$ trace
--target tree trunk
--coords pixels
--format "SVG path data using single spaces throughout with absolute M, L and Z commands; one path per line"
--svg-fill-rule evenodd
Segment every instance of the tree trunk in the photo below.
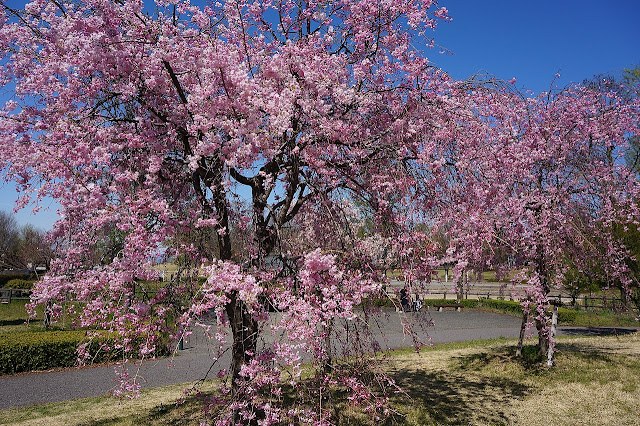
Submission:
M 248 364 L 255 355 L 257 349 L 258 323 L 248 311 L 246 304 L 238 298 L 237 291 L 233 291 L 227 294 L 229 301 L 225 308 L 230 324 L 232 337 L 231 362 L 232 395 L 236 395 L 241 391 L 243 378 L 239 375 L 243 365 Z M 223 183 L 223 168 L 221 163 L 214 163 L 213 168 L 216 172 L 206 176 L 213 183 L 207 186 L 212 189 L 215 209 L 219 222 L 218 226 L 226 232 L 217 233 L 219 254 L 219 260 L 232 260 L 232 248 L 230 234 L 228 202 Z M 200 189 L 199 182 L 196 177 L 196 187 Z M 205 203 L 205 212 L 207 211 Z
M 538 319 L 536 319 L 536 328 L 538 332 L 538 351 L 541 357 L 546 357 L 549 349 L 549 341 L 548 330 L 542 322 Z
M 331 333 L 333 329 L 333 320 L 329 320 L 328 324 L 324 328 L 325 336 L 326 356 L 323 362 L 323 370 L 327 375 L 333 371 L 333 356 L 331 342 Z
M 528 313 L 524 311 L 523 315 L 520 331 L 518 344 L 516 354 L 517 357 L 520 357 L 522 355 L 523 341 L 525 333 L 526 325 L 528 318 Z
M 549 335 L 548 345 L 547 362 L 547 366 L 551 367 L 554 365 L 555 339 L 557 323 L 558 311 L 558 305 L 553 305 L 552 323 Z
M 466 283 L 468 286 L 468 271 L 464 270 L 466 271 L 463 271 L 458 282 L 456 286 L 456 296 L 457 300 L 462 300 L 463 298 L 463 294 Z
M 53 305 L 51 301 L 47 301 L 45 305 L 44 314 L 43 324 L 45 329 L 47 329 L 51 328 L 52 322 L 51 315 L 52 305 Z
M 241 388 L 243 379 L 239 374 L 243 365 L 249 363 L 255 355 L 257 348 L 258 328 L 258 324 L 251 314 L 247 312 L 246 306 L 243 301 L 237 299 L 237 292 L 233 291 L 229 296 L 230 300 L 226 307 L 226 311 L 229 318 L 233 338 L 232 349 L 231 375 L 232 381 L 232 392 L 235 396 Z
M 541 290 L 545 297 L 548 295 L 550 290 L 547 275 L 547 270 L 545 260 L 544 247 L 539 243 L 536 249 L 537 253 L 536 266 L 536 270 L 540 284 Z M 549 337 L 548 329 L 545 323 L 536 318 L 536 326 L 538 333 L 538 346 L 539 352 L 542 357 L 546 357 L 549 349 Z

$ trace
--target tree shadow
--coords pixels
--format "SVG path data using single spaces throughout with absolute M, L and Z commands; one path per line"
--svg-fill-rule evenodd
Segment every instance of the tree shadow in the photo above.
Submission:
M 479 371 L 488 365 L 493 364 L 505 364 L 510 363 L 519 365 L 529 374 L 533 374 L 545 371 L 544 362 L 547 358 L 540 354 L 537 345 L 526 345 L 522 347 L 522 355 L 516 356 L 516 347 L 512 346 L 498 347 L 482 352 L 463 356 L 455 357 L 454 360 L 457 366 L 463 370 L 472 371 Z
M 626 327 L 561 327 L 562 334 L 575 336 L 575 335 L 598 336 L 625 335 L 638 332 L 638 328 Z
M 402 412 L 392 416 L 383 421 L 375 421 L 348 401 L 346 389 L 336 389 L 326 403 L 334 408 L 334 422 L 339 425 L 365 425 L 378 424 L 389 425 L 407 424 L 509 424 L 514 421 L 509 416 L 510 408 L 516 400 L 522 400 L 539 390 L 539 386 L 525 383 L 524 377 L 538 376 L 544 378 L 537 384 L 544 386 L 548 379 L 556 381 L 592 381 L 601 376 L 611 380 L 609 366 L 620 365 L 612 349 L 601 346 L 593 346 L 586 342 L 558 342 L 557 349 L 559 354 L 570 354 L 577 357 L 582 361 L 593 361 L 598 368 L 593 371 L 570 373 L 574 369 L 572 364 L 549 369 L 545 364 L 546 358 L 541 356 L 536 345 L 523 346 L 522 356 L 516 356 L 516 346 L 505 346 L 486 348 L 480 352 L 452 358 L 446 368 L 441 370 L 430 370 L 413 367 L 392 371 L 390 375 L 403 392 L 392 397 L 392 404 Z M 209 417 L 203 417 L 204 399 L 191 395 L 185 399 L 183 404 L 156 405 L 146 414 L 135 418 L 135 423 L 140 425 L 163 424 L 180 425 L 195 424 Z M 285 386 L 282 403 L 286 407 L 291 407 L 300 400 L 299 390 Z M 512 373 L 501 368 L 515 367 Z M 630 363 L 638 364 L 638 359 L 634 358 Z M 93 424 L 111 424 L 106 422 Z
M 9 319 L 5 320 L 0 320 L 0 326 L 12 326 L 23 325 L 27 323 L 28 322 L 24 319 Z
M 611 355 L 615 354 L 616 348 L 599 345 L 597 346 L 591 345 L 585 342 L 578 342 L 576 343 L 558 343 L 556 346 L 557 350 L 560 354 L 565 353 L 570 353 L 578 357 L 583 360 L 590 361 L 601 361 L 607 363 L 612 363 L 613 361 Z
M 479 377 L 458 372 L 440 372 L 413 370 L 401 370 L 393 375 L 396 382 L 406 393 L 411 399 L 410 406 L 419 406 L 423 414 L 417 421 L 440 424 L 473 424 L 477 423 L 498 424 L 510 422 L 502 407 L 506 407 L 513 398 L 523 398 L 531 391 L 529 387 L 515 381 L 503 378 Z M 405 422 L 397 416 L 388 420 L 385 424 L 396 424 Z M 480 358 L 473 362 L 481 362 Z
M 525 345 L 520 356 L 516 356 L 516 346 L 489 348 L 480 352 L 453 358 L 446 370 L 436 371 L 405 369 L 395 372 L 392 376 L 410 399 L 409 403 L 405 400 L 399 404 L 416 408 L 418 417 L 422 411 L 422 417 L 410 422 L 418 424 L 497 424 L 508 424 L 512 422 L 507 411 L 514 401 L 523 399 L 537 390 L 536 386 L 524 384 L 523 376 L 554 377 L 557 371 L 546 367 L 546 358 L 539 354 L 537 345 Z M 584 361 L 602 362 L 609 366 L 616 362 L 603 347 L 588 347 L 580 343 L 559 343 L 557 347 L 558 353 L 573 353 Z M 388 425 L 406 423 L 406 419 L 398 415 L 386 421 Z M 515 367 L 512 376 L 508 377 L 509 373 L 502 370 L 509 365 Z

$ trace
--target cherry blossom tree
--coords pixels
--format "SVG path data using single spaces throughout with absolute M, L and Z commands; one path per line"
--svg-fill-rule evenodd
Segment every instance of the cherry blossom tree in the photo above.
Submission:
M 225 342 L 225 327 L 231 328 L 230 398 L 220 398 L 233 415 L 220 421 L 273 423 L 278 420 L 327 419 L 323 410 L 280 410 L 282 383 L 299 383 L 301 353 L 312 354 L 320 367 L 317 386 L 343 385 L 353 401 L 380 415 L 382 404 L 359 375 L 342 371 L 329 338 L 336 336 L 335 322 L 358 323 L 354 308 L 380 287 L 373 274 L 360 272 L 365 262 L 344 261 L 347 245 L 308 240 L 308 245 L 285 244 L 293 228 L 325 207 L 337 212 L 342 200 L 357 199 L 368 206 L 385 239 L 402 229 L 405 242 L 421 240 L 411 236 L 412 207 L 421 195 L 414 190 L 414 164 L 429 164 L 435 141 L 427 136 L 440 126 L 451 81 L 431 64 L 416 47 L 432 44 L 429 34 L 439 20 L 448 20 L 447 11 L 429 0 L 369 1 L 220 1 L 201 8 L 187 1 L 157 0 L 154 6 L 134 0 L 34 0 L 18 11 L 6 4 L 0 9 L 1 83 L 12 94 L 0 113 L 0 156 L 5 178 L 17 182 L 22 193 L 18 208 L 52 197 L 59 202 L 61 218 L 53 227 L 60 251 L 48 274 L 34 290 L 34 302 L 51 304 L 53 316 L 62 314 L 63 300 L 73 300 L 79 326 L 110 330 L 120 336 L 125 355 L 152 356 L 165 342 L 162 335 L 177 339 L 208 312 L 214 313 L 219 341 Z M 158 278 L 151 261 L 160 254 L 182 258 L 184 268 L 155 293 L 140 283 Z M 245 260 L 234 259 L 234 233 L 248 230 L 251 237 Z M 184 235 L 215 237 L 215 258 Z M 283 311 L 279 324 L 269 326 L 264 300 Z M 264 260 L 276 254 L 295 272 L 288 276 Z M 274 344 L 260 343 L 260 334 L 271 330 L 281 338 Z M 322 236 L 327 239 L 345 238 L 335 227 Z M 248 209 L 232 208 L 246 202 Z
M 608 285 L 620 283 L 625 294 L 638 285 L 625 262 L 633 254 L 615 232 L 617 226 L 638 228 L 640 217 L 638 207 L 640 183 L 636 174 L 625 164 L 624 157 L 629 148 L 629 138 L 638 133 L 638 103 L 613 91 L 606 92 L 587 86 L 574 86 L 558 92 L 544 93 L 536 97 L 526 97 L 500 82 L 479 78 L 468 87 L 464 108 L 460 109 L 457 125 L 441 133 L 439 150 L 441 154 L 440 183 L 434 190 L 438 201 L 439 227 L 446 229 L 451 240 L 447 253 L 457 261 L 460 268 L 472 265 L 480 269 L 520 270 L 515 280 L 529 284 L 523 305 L 535 320 L 539 336 L 540 352 L 545 355 L 554 343 L 550 333 L 549 302 L 548 295 L 551 288 L 562 286 L 566 273 L 593 274 L 596 269 Z

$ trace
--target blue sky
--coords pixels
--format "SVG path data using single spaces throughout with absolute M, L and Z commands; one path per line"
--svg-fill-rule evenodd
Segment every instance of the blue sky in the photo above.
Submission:
M 452 56 L 440 54 L 438 48 L 425 52 L 431 61 L 449 72 L 454 78 L 463 79 L 483 70 L 505 80 L 516 77 L 516 87 L 537 92 L 548 90 L 557 72 L 561 75 L 554 83 L 558 88 L 607 72 L 619 73 L 622 69 L 640 64 L 640 0 L 610 0 L 606 2 L 592 0 L 512 1 L 441 0 L 440 5 L 448 8 L 453 21 L 441 24 L 434 34 L 437 44 L 453 52 Z M 56 218 L 55 203 L 45 202 L 42 210 L 34 216 L 28 207 L 17 213 L 16 218 L 20 224 L 31 223 L 43 229 L 50 229 Z M 11 211 L 17 195 L 14 187 L 9 183 L 0 186 L 0 210 Z M 11 6 L 21 8 L 24 3 L 18 0 L 7 0 Z
M 571 0 L 513 1 L 497 0 L 485 2 L 470 0 L 450 0 L 439 2 L 448 9 L 453 19 L 450 23 L 440 25 L 435 34 L 436 42 L 455 53 L 449 56 L 439 55 L 433 50 L 427 56 L 459 80 L 468 77 L 479 70 L 484 70 L 506 80 L 516 77 L 518 88 L 524 88 L 539 92 L 548 90 L 556 73 L 561 74 L 556 83 L 561 88 L 572 82 L 579 82 L 600 73 L 615 72 L 640 63 L 640 0 L 610 0 L 606 2 L 591 0 Z

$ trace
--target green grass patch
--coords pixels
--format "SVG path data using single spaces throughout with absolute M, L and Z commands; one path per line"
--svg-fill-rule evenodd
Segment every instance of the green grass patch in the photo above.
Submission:
M 65 425 L 117 425 L 198 424 L 204 420 L 202 400 L 194 395 L 185 395 L 184 390 L 193 385 L 185 383 L 142 390 L 140 398 L 134 400 L 122 399 L 107 396 L 81 399 L 30 407 L 0 410 L 0 424 L 25 425 L 44 424 L 48 426 Z M 202 393 L 210 393 L 214 391 L 215 384 L 211 381 L 206 381 L 198 387 Z
M 631 312 L 623 313 L 617 313 L 609 311 L 588 311 L 559 307 L 558 312 L 558 325 L 594 327 L 598 326 L 605 327 L 624 326 L 631 327 L 640 325 L 636 319 L 635 314 Z M 460 301 L 463 303 L 470 303 L 470 307 L 521 317 L 523 312 L 519 302 L 493 299 L 481 299 L 474 302 L 469 299 Z
M 9 303 L 0 303 L 0 332 L 7 331 L 2 327 L 7 326 L 23 325 L 29 318 L 25 305 L 28 302 L 24 300 L 15 300 Z M 32 321 L 41 321 L 43 317 L 44 308 L 43 306 L 39 306 L 36 311 L 36 318 Z

